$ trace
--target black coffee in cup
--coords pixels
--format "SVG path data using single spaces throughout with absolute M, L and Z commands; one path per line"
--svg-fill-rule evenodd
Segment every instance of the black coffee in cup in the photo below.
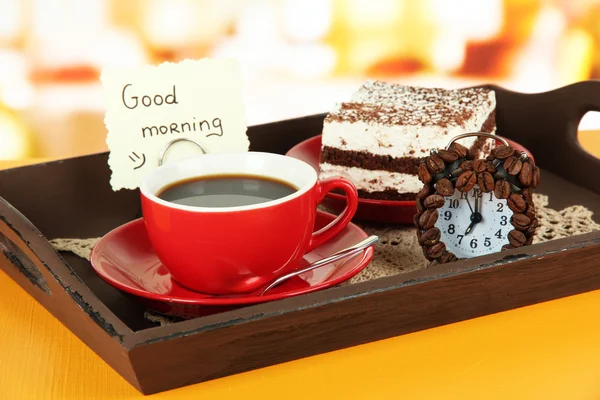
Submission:
M 157 195 L 160 199 L 182 205 L 200 207 L 232 207 L 253 205 L 278 199 L 285 197 L 297 191 L 296 187 L 287 182 L 263 176 L 241 175 L 216 175 L 199 177 L 176 182 L 162 189 Z

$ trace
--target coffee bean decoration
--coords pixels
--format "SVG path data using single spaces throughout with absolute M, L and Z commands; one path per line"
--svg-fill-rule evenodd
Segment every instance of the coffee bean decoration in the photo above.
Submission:
M 490 173 L 491 174 L 495 174 L 497 172 L 495 167 L 492 162 L 488 161 L 486 164 L 486 171 Z
M 528 204 L 526 209 L 525 211 L 525 215 L 532 219 L 536 217 L 535 208 L 532 202 L 529 204 Z
M 527 205 L 522 195 L 515 193 L 513 193 L 508 197 L 507 202 L 508 206 L 513 212 L 520 213 L 526 210 L 527 206 Z
M 524 245 L 526 243 L 527 239 L 524 233 L 518 230 L 513 230 L 509 232 L 508 237 L 509 243 L 514 247 L 520 247 Z
M 420 226 L 419 221 L 422 214 L 420 213 L 416 213 L 413 217 L 413 223 L 418 229 Z
M 444 197 L 438 194 L 434 194 L 429 196 L 425 199 L 423 203 L 426 208 L 439 208 L 443 206 L 445 202 L 445 201 Z
M 450 147 L 450 151 L 451 151 L 455 152 L 458 156 L 460 158 L 464 158 L 466 157 L 468 153 L 468 149 L 464 146 L 456 142 L 454 142 Z
M 423 200 L 417 197 L 415 201 L 417 210 L 418 213 L 422 213 L 425 209 L 425 207 L 423 203 Z
M 468 161 L 463 161 L 459 166 L 460 169 L 465 170 L 472 170 L 473 168 L 473 161 L 467 160 Z
M 501 199 L 507 199 L 510 194 L 510 185 L 508 181 L 504 180 L 497 180 L 495 184 L 494 195 L 495 193 L 496 198 Z
M 430 155 L 432 156 L 427 157 L 426 162 L 427 167 L 433 174 L 437 174 L 443 172 L 445 168 L 445 164 L 444 162 L 439 156 L 435 155 Z
M 539 167 L 535 166 L 532 173 L 531 188 L 535 189 L 538 185 L 540 180 L 540 171 Z
M 430 183 L 432 179 L 432 175 L 431 174 L 427 168 L 424 162 L 423 162 L 419 165 L 418 172 L 418 176 L 419 180 L 425 184 L 426 184 Z
M 535 235 L 535 232 L 539 224 L 538 220 L 536 218 L 532 218 L 529 226 L 526 232 L 527 236 L 532 237 Z
M 528 187 L 531 185 L 533 172 L 533 168 L 530 162 L 524 162 L 522 166 L 521 170 L 519 174 L 519 180 L 522 185 Z
M 419 226 L 424 229 L 429 229 L 433 227 L 437 221 L 439 215 L 437 209 L 426 209 L 420 216 L 418 222 L 418 226 Z
M 525 200 L 528 204 L 533 204 L 533 198 L 532 193 L 530 188 L 526 188 L 521 191 L 521 194 Z
M 486 160 L 482 159 L 478 159 L 473 161 L 473 168 L 474 172 L 479 173 L 480 173 L 486 170 L 487 169 Z
M 437 152 L 437 154 L 443 161 L 447 163 L 452 163 L 458 160 L 458 155 L 456 152 L 442 149 Z
M 456 189 L 462 192 L 467 192 L 471 190 L 477 182 L 477 177 L 473 171 L 463 171 L 456 181 Z
M 457 260 L 457 257 L 452 253 L 447 251 L 444 255 L 439 258 L 438 261 L 441 264 L 443 264 L 455 261 Z
M 437 193 L 441 195 L 446 197 L 454 195 L 455 189 L 453 184 L 449 179 L 445 178 L 441 178 L 436 184 L 436 189 Z
M 435 259 L 442 256 L 446 250 L 446 245 L 442 242 L 438 242 L 430 247 L 426 247 L 426 254 L 433 259 Z
M 522 161 L 518 158 L 514 156 L 511 156 L 505 160 L 504 165 L 503 163 L 504 168 L 509 175 L 517 175 L 521 171 L 522 165 Z
M 417 193 L 416 197 L 419 199 L 423 200 L 428 196 L 433 193 L 432 186 L 430 185 L 424 185 L 424 187 Z
M 495 185 L 495 183 L 493 177 L 488 171 L 478 174 L 477 179 L 478 184 L 480 188 L 484 193 L 488 193 L 494 191 Z
M 446 204 L 446 197 L 454 196 L 456 190 L 466 194 L 477 185 L 483 193 L 493 193 L 497 199 L 506 200 L 506 204 L 513 213 L 510 219 L 508 242 L 502 246 L 502 250 L 513 249 L 532 244 L 539 224 L 535 211 L 535 205 L 533 201 L 533 191 L 539 183 L 540 171 L 532 159 L 506 145 L 496 146 L 486 158 L 477 158 L 465 147 L 455 142 L 447 149 L 433 150 L 431 155 L 422 161 L 418 169 L 418 176 L 424 186 L 416 195 L 416 214 L 412 220 L 417 228 L 417 238 L 426 259 L 430 261 L 431 265 L 452 262 L 459 258 L 445 246 L 446 233 L 442 233 L 436 224 L 441 215 L 439 209 Z M 483 240 L 482 233 L 474 232 L 472 238 Z M 443 218 L 448 217 L 445 212 Z
M 514 151 L 512 147 L 507 145 L 500 145 L 493 149 L 491 155 L 495 158 L 502 160 L 504 160 L 508 158 L 513 155 Z
M 511 224 L 517 229 L 522 231 L 526 231 L 531 223 L 531 219 L 527 216 L 524 214 L 519 213 L 515 213 L 511 218 Z
M 435 244 L 440 240 L 441 234 L 440 230 L 436 227 L 427 230 L 422 233 L 419 239 L 419 243 L 423 246 L 431 246 Z

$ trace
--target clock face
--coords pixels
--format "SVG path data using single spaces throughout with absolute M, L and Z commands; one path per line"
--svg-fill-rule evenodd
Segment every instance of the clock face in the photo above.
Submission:
M 513 228 L 510 222 L 513 213 L 509 208 L 506 200 L 497 199 L 493 192 L 487 193 L 482 193 L 476 184 L 471 191 L 464 193 L 457 190 L 452 196 L 446 197 L 444 206 L 438 209 L 439 217 L 435 225 L 441 232 L 441 239 L 445 244 L 447 249 L 460 258 L 469 258 L 501 251 L 502 246 L 508 243 L 507 235 Z

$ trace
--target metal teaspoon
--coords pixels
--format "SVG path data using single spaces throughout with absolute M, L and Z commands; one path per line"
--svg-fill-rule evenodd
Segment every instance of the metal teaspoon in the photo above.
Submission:
M 379 240 L 378 236 L 372 235 L 350 247 L 337 252 L 332 255 L 314 262 L 307 267 L 300 270 L 289 273 L 278 278 L 270 284 L 262 291 L 261 296 L 262 296 L 269 290 L 277 286 L 290 278 L 315 269 L 330 263 L 356 254 L 373 245 Z

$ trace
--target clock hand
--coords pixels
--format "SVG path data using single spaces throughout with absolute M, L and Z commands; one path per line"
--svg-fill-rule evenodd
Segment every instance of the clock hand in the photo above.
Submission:
M 473 209 L 468 199 L 468 194 L 466 197 L 467 203 L 470 209 L 472 214 L 474 213 Z
M 476 224 L 482 221 L 482 216 L 480 212 L 478 211 L 479 207 L 479 197 L 477 192 L 473 192 L 475 193 L 475 212 L 471 207 L 467 196 L 467 203 L 468 203 L 470 208 L 471 208 L 472 213 L 470 217 L 471 222 L 465 232 L 465 236 L 472 232 L 473 229 Z
M 470 218 L 471 222 L 465 232 L 465 236 L 469 234 L 473 229 L 474 226 L 478 223 L 482 221 L 482 216 L 480 213 L 476 212 L 472 214 Z
M 465 232 L 465 236 L 466 236 L 470 233 L 471 233 L 472 230 L 474 226 L 477 222 L 473 221 L 472 221 L 468 227 Z

